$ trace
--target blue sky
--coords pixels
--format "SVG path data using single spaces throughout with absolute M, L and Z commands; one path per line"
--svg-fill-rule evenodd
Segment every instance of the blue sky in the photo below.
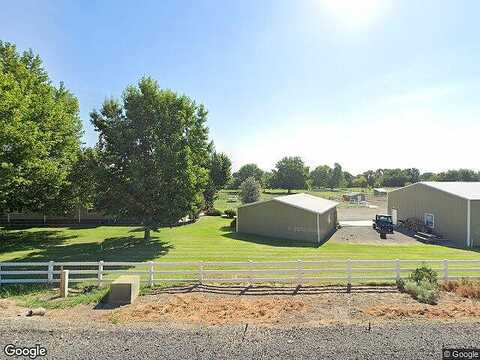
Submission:
M 0 39 L 16 43 L 21 50 L 31 48 L 40 54 L 53 81 L 62 81 L 79 98 L 87 145 L 94 145 L 96 137 L 89 120 L 90 110 L 100 107 L 106 97 L 119 97 L 123 89 L 145 75 L 152 75 L 163 86 L 186 94 L 208 107 L 210 134 L 218 150 L 228 153 L 236 168 L 247 162 L 254 162 L 269 170 L 284 155 L 301 155 L 310 167 L 338 162 L 353 173 L 379 167 L 417 167 L 424 171 L 466 167 L 479 170 L 477 139 L 479 132 L 480 49 L 478 16 L 480 9 L 479 1 L 343 0 L 179 1 L 18 1 L 4 2 L 0 16 Z

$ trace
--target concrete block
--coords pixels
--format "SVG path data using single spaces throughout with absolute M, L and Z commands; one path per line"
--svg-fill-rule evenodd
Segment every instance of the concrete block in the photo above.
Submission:
M 133 303 L 136 298 L 139 294 L 140 284 L 140 276 L 132 275 L 122 275 L 111 283 L 108 299 L 108 303 L 113 304 L 120 305 L 129 304 Z

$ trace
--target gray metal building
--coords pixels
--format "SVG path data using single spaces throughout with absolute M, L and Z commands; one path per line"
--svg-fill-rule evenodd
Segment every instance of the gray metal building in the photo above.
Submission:
M 307 194 L 300 193 L 296 194 L 276 197 L 270 200 L 243 205 L 238 208 L 237 223 L 237 232 L 309 242 L 316 243 L 320 243 L 326 240 L 336 230 L 337 218 L 336 202 Z
M 388 213 L 392 215 L 394 222 L 411 218 L 415 218 L 421 220 L 435 232 L 459 246 L 466 247 L 480 246 L 480 182 L 420 182 L 392 191 L 388 193 Z

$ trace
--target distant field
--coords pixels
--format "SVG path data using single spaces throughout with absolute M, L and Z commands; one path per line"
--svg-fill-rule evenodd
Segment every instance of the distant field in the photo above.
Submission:
M 161 229 L 151 241 L 145 242 L 142 237 L 141 229 L 133 227 L 114 227 L 104 226 L 88 228 L 67 227 L 57 228 L 43 228 L 39 227 L 3 232 L 0 238 L 0 261 L 129 261 L 232 261 L 251 260 L 262 261 L 302 259 L 306 260 L 319 259 L 438 259 L 478 259 L 479 255 L 476 251 L 457 249 L 441 246 L 420 244 L 408 245 L 364 245 L 327 242 L 322 247 L 313 247 L 308 244 L 250 235 L 232 233 L 229 227 L 230 220 L 218 217 L 203 217 L 199 222 L 181 227 Z
M 292 193 L 298 193 L 302 192 L 328 199 L 342 202 L 341 201 L 344 194 L 352 192 L 364 192 L 368 194 L 373 194 L 373 189 L 355 188 L 341 188 L 332 190 L 328 189 L 316 190 L 292 190 Z M 223 190 L 219 192 L 217 200 L 215 202 L 215 207 L 220 210 L 223 211 L 227 209 L 234 209 L 241 205 L 238 196 L 238 190 Z M 265 189 L 261 195 L 261 200 L 267 200 L 277 196 L 286 195 L 288 191 L 280 189 Z M 352 206 L 352 205 L 344 203 L 340 206 Z

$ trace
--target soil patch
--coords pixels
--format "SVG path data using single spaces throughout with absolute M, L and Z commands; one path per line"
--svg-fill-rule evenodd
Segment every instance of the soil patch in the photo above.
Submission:
M 215 297 L 194 294 L 196 295 L 173 295 L 166 301 L 158 300 L 142 303 L 118 310 L 117 315 L 119 322 L 154 322 L 165 319 L 190 323 L 202 323 L 210 325 L 240 323 L 279 323 L 287 314 L 305 312 L 311 307 L 303 301 L 295 299 L 285 299 L 273 297 L 260 299 L 241 298 Z

